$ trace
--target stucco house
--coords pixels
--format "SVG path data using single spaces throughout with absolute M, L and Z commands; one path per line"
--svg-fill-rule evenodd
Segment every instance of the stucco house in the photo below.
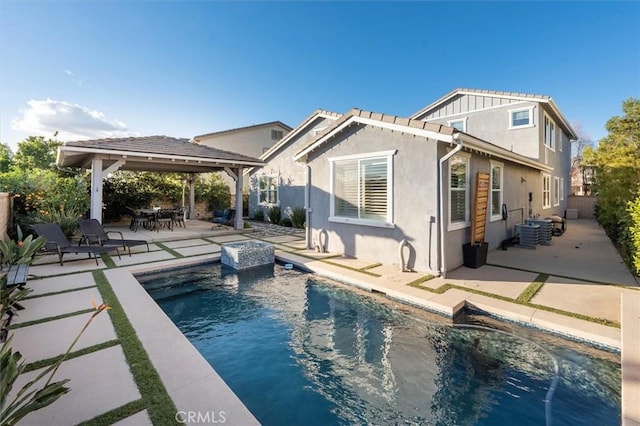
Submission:
M 286 136 L 293 129 L 280 121 L 274 121 L 254 125 L 220 131 L 194 136 L 190 141 L 197 144 L 244 155 L 256 158 L 261 156 Z M 235 198 L 235 188 L 234 179 L 225 173 L 219 173 L 229 186 L 232 195 L 232 199 Z
M 258 157 L 266 163 L 263 168 L 255 168 L 247 170 L 248 178 L 244 179 L 250 183 L 249 212 L 250 218 L 259 210 L 264 212 L 266 216 L 269 209 L 274 206 L 280 207 L 283 217 L 287 216 L 291 209 L 306 206 L 305 197 L 306 168 L 302 165 L 293 161 L 293 155 L 297 150 L 319 134 L 342 115 L 332 112 L 319 109 L 306 117 L 303 121 L 269 149 Z
M 528 181 L 527 190 L 532 193 L 533 201 L 528 217 L 539 215 L 545 217 L 555 214 L 563 216 L 567 206 L 567 197 L 571 192 L 571 141 L 578 139 L 575 131 L 550 96 L 461 88 L 454 90 L 410 116 L 409 118 L 434 123 L 443 124 L 490 142 L 505 149 L 531 158 L 551 167 L 550 171 L 541 173 L 539 179 Z M 542 204 L 536 202 L 542 197 Z
M 484 110 L 470 108 L 468 101 L 463 108 L 458 95 L 448 96 L 415 114 L 412 119 L 352 109 L 295 153 L 294 159 L 307 167 L 307 240 L 310 247 L 323 246 L 330 252 L 359 257 L 386 263 L 400 263 L 400 244 L 407 244 L 410 248 L 406 267 L 442 275 L 463 263 L 462 245 L 470 240 L 471 203 L 476 173 L 484 172 L 490 175 L 486 235 L 490 249 L 498 247 L 503 240 L 512 236 L 513 225 L 531 215 L 561 213 L 564 199 L 559 179 L 553 188 L 553 177 L 563 178 L 568 185 L 568 167 L 564 173 L 564 153 L 568 153 L 572 130 L 549 98 L 503 99 L 506 95 L 466 95 L 461 96 L 502 97 Z M 503 221 L 503 203 L 512 215 Z M 454 121 L 457 117 L 465 123 L 463 132 Z M 547 118 L 553 120 L 553 127 L 546 125 Z M 457 101 L 461 107 L 452 107 Z M 326 242 L 320 238 L 326 234 Z

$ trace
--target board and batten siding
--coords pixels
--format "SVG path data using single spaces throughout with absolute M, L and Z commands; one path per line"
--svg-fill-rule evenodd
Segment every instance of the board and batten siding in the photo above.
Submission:
M 521 103 L 521 101 L 496 97 L 477 95 L 458 95 L 448 101 L 434 110 L 428 112 L 427 115 L 419 117 L 419 119 L 429 121 L 452 116 L 495 107 L 506 106 L 516 103 Z

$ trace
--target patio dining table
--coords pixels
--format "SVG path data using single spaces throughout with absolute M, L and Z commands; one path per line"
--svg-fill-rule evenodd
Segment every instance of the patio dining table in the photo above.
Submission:
M 162 209 L 154 208 L 150 209 L 141 209 L 138 211 L 140 215 L 149 219 L 147 229 L 159 231 L 161 223 L 164 223 L 169 230 L 173 231 L 174 216 L 176 212 L 175 210 L 167 209 Z M 165 216 L 164 213 L 171 213 L 171 216 Z

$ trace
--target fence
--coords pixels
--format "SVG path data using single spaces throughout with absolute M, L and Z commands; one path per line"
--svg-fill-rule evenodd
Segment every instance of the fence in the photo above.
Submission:
M 2 239 L 6 236 L 11 219 L 11 198 L 9 193 L 1 192 L 0 195 L 0 239 Z
M 578 209 L 578 218 L 595 218 L 595 206 L 597 201 L 597 197 L 593 196 L 569 196 L 567 201 L 569 209 Z

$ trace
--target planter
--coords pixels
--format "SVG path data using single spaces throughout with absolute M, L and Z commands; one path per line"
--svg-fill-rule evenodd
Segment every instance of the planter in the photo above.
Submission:
M 488 243 L 484 243 L 471 245 L 470 243 L 463 244 L 463 258 L 464 266 L 471 268 L 478 268 L 486 264 L 488 249 Z

